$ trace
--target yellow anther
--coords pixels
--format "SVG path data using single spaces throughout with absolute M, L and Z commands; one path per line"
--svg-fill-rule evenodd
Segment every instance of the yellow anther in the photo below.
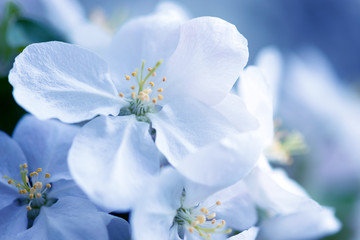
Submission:
M 136 94 L 137 93 L 133 92 L 132 91 L 131 96 L 133 99 L 136 99 Z
M 31 177 L 32 177 L 36 174 L 33 172 L 28 175 Z
M 20 188 L 22 186 L 19 184 L 17 184 L 16 187 Z
M 30 206 L 27 206 L 26 208 L 29 212 L 32 208 Z
M 154 82 L 149 82 L 150 86 L 153 87 L 154 87 L 155 83 L 154 85 Z
M 191 225 L 194 227 L 198 225 L 199 224 L 200 224 L 198 220 L 191 222 Z
M 163 95 L 159 94 L 158 97 L 159 100 L 163 100 Z
M 222 204 L 221 201 L 217 201 L 216 204 L 216 205 L 220 206 Z
M 36 193 L 36 198 L 41 198 L 41 193 Z
M 224 225 L 221 224 L 217 224 L 216 228 L 220 228 Z
M 202 207 L 201 210 L 201 212 L 205 214 L 206 216 L 208 214 L 208 210 L 204 207 Z
M 196 220 L 200 222 L 198 223 L 201 224 L 205 223 L 206 219 L 205 216 L 201 215 L 197 216 Z
M 42 168 L 38 168 L 37 171 L 37 173 L 40 173 L 42 170 Z
M 216 222 L 216 219 L 214 219 L 210 222 L 213 224 L 217 223 Z
M 52 176 L 48 173 L 46 173 L 45 176 L 45 178 L 50 178 Z
M 193 227 L 189 227 L 188 229 L 191 234 L 194 232 L 194 228 Z
M 49 188 L 47 189 L 51 188 L 51 184 L 47 183 L 49 184 L 46 184 L 46 188 Z
M 124 96 L 124 94 L 120 92 L 119 95 L 122 99 Z
M 152 69 L 150 66 L 149 68 L 146 69 L 150 72 Z
M 211 237 L 211 235 L 209 234 L 207 234 L 207 238 L 210 239 Z
M 131 75 L 135 77 L 137 74 L 136 72 L 132 72 Z
M 34 194 L 29 194 L 29 199 L 33 199 L 34 198 Z
M 19 192 L 21 194 L 26 194 L 27 192 L 28 191 L 24 189 L 20 189 Z
M 155 98 L 153 98 L 152 101 L 155 105 L 157 103 L 157 99 Z
M 216 217 L 216 213 L 214 213 L 210 214 L 208 217 L 207 215 L 207 219 L 210 219 L 208 220 L 215 218 Z
M 9 181 L 8 179 L 8 184 L 13 184 L 14 183 L 12 179 L 10 179 Z
M 34 187 L 33 186 L 30 190 L 30 194 L 34 194 L 36 191 Z
M 148 88 L 149 89 L 144 89 L 143 92 L 147 94 L 149 94 L 153 91 L 152 90 Z
M 165 82 L 166 81 L 166 77 L 163 77 L 162 81 Z
M 135 90 L 135 86 L 131 86 L 131 89 L 134 90 Z
M 156 91 L 160 92 L 163 92 L 163 88 L 160 88 Z
M 22 165 L 23 168 L 27 168 L 28 166 L 26 163 Z
M 152 75 L 154 78 L 156 76 L 156 72 L 153 72 Z
M 42 189 L 43 184 L 41 183 L 43 182 L 37 182 L 34 184 L 34 188 L 36 185 L 36 189 Z
M 148 101 L 149 103 L 150 99 L 149 95 L 145 95 L 144 98 L 147 103 Z
M 230 228 L 225 231 L 226 234 L 230 234 L 232 231 L 232 229 Z

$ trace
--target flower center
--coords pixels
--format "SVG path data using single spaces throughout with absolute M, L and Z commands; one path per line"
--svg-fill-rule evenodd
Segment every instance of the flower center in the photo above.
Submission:
M 3 178 L 7 179 L 9 184 L 14 186 L 19 189 L 19 194 L 25 197 L 25 202 L 28 203 L 26 207 L 28 211 L 32 210 L 34 208 L 38 209 L 42 206 L 47 204 L 47 200 L 48 200 L 46 195 L 50 188 L 51 188 L 51 184 L 46 181 L 51 175 L 48 173 L 43 173 L 41 168 L 37 168 L 37 170 L 29 174 L 27 170 L 28 166 L 26 163 L 20 166 L 20 171 L 22 182 L 12 179 L 7 176 L 3 176 Z
M 211 234 L 228 234 L 232 232 L 232 229 L 228 228 L 227 230 L 224 225 L 226 224 L 225 220 L 218 219 L 214 210 L 216 207 L 221 205 L 221 201 L 217 201 L 215 204 L 209 207 L 200 207 L 199 205 L 191 208 L 187 208 L 181 207 L 177 210 L 177 214 L 175 217 L 175 221 L 179 226 L 183 227 L 192 234 L 197 233 L 201 237 L 206 240 L 211 239 Z
M 163 100 L 163 95 L 160 94 L 164 91 L 160 84 L 166 81 L 166 77 L 163 77 L 157 87 L 157 91 L 153 91 L 156 84 L 149 79 L 152 77 L 156 77 L 156 70 L 161 64 L 163 60 L 159 60 L 153 68 L 149 67 L 148 72 L 145 77 L 144 71 L 145 65 L 145 61 L 142 62 L 140 73 L 138 69 L 137 69 L 129 75 L 125 75 L 125 80 L 130 81 L 135 81 L 135 84 L 131 86 L 131 93 L 129 96 L 125 96 L 125 94 L 120 92 L 119 96 L 129 102 L 130 105 L 125 109 L 122 109 L 120 114 L 128 112 L 129 114 L 133 114 L 140 118 L 137 119 L 142 121 L 141 117 L 145 117 L 146 113 L 153 112 L 157 112 L 157 102 Z

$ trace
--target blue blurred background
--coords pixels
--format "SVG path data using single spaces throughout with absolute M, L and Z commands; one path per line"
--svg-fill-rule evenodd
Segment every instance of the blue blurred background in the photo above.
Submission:
M 300 182 L 314 198 L 322 204 L 336 207 L 336 214 L 343 223 L 342 231 L 325 239 L 360 239 L 360 198 L 359 193 L 360 179 L 360 126 L 360 32 L 360 0 L 211 0 L 183 0 L 178 2 L 191 17 L 206 16 L 217 16 L 235 24 L 240 32 L 248 39 L 250 55 L 249 63 L 259 66 L 263 71 L 274 94 L 275 114 L 278 133 L 284 133 L 288 136 L 295 132 L 300 134 L 301 140 L 285 150 L 288 155 L 284 162 L 274 159 L 273 164 L 285 168 L 293 178 Z M 92 34 L 96 34 L 97 39 L 92 39 L 91 44 L 100 45 L 110 39 L 112 34 L 128 19 L 153 12 L 160 1 L 151 0 L 145 1 L 129 0 L 125 1 L 105 0 L 65 0 L 61 1 L 51 0 L 0 0 L 0 104 L 1 108 L 0 129 L 11 134 L 16 123 L 24 112 L 13 100 L 7 77 L 15 56 L 31 43 L 54 40 L 59 40 L 88 45 Z M 290 140 L 285 137 L 280 140 L 284 147 Z

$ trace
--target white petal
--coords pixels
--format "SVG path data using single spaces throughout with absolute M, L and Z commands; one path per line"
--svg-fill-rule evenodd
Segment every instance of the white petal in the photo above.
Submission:
M 69 154 L 69 168 L 75 180 L 79 185 L 89 196 L 95 203 L 113 210 L 128 210 L 134 202 L 136 198 L 144 189 L 149 178 L 158 172 L 160 167 L 158 151 L 149 133 L 149 124 L 142 122 L 138 122 L 133 115 L 128 116 L 116 117 L 109 117 L 101 116 L 96 118 L 85 125 L 75 139 Z
M 148 115 L 152 122 L 152 126 L 156 129 L 156 144 L 159 149 L 166 157 L 170 163 L 176 167 L 183 158 L 190 154 L 197 152 L 199 148 L 200 148 L 217 141 L 224 137 L 234 134 L 235 129 L 232 128 L 230 123 L 217 111 L 195 99 L 183 99 L 179 98 L 173 100 L 168 104 L 163 107 L 161 111 L 155 114 L 148 114 Z
M 179 38 L 179 29 L 181 24 L 186 18 L 182 10 L 171 8 L 164 9 L 162 6 L 157 13 L 148 16 L 134 19 L 130 21 L 120 28 L 114 37 L 110 48 L 109 59 L 111 66 L 119 80 L 117 83 L 121 89 L 123 91 L 127 90 L 130 82 L 124 80 L 124 75 L 130 75 L 136 68 L 140 69 L 143 60 L 145 60 L 146 65 L 144 74 L 147 74 L 146 68 L 155 66 L 155 63 L 163 58 L 164 62 L 157 71 L 157 75 L 161 77 L 161 73 L 164 69 L 164 65 L 171 54 L 175 51 Z
M 19 207 L 18 202 L 14 202 L 11 204 L 1 209 L 0 210 L 0 228 L 1 238 L 4 239 L 9 240 L 16 239 L 15 237 L 17 234 L 22 232 L 26 230 L 27 226 L 27 212 L 26 205 L 20 206 Z
M 239 91 L 240 95 L 244 100 L 246 107 L 252 115 L 256 117 L 260 124 L 259 133 L 263 138 L 267 146 L 271 144 L 273 140 L 273 114 L 272 97 L 270 88 L 261 73 L 259 69 L 255 67 L 247 67 L 241 77 L 239 84 Z
M 14 96 L 17 103 L 36 116 L 42 119 L 49 118 L 57 118 L 65 122 L 77 122 L 90 119 L 99 114 L 110 115 L 108 114 L 117 115 L 121 107 L 124 103 L 118 95 L 118 93 L 112 81 L 109 76 L 108 69 L 106 62 L 94 54 L 77 46 L 58 42 L 49 42 L 45 43 L 33 44 L 25 49 L 15 60 L 14 66 L 9 75 L 9 80 L 14 88 Z
M 14 131 L 13 137 L 22 149 L 27 158 L 29 167 L 29 171 L 36 171 L 37 168 L 42 168 L 44 172 L 51 174 L 51 181 L 56 181 L 59 179 L 72 179 L 68 168 L 67 161 L 68 152 L 72 143 L 73 139 L 79 128 L 74 126 L 64 124 L 58 121 L 53 120 L 41 121 L 30 115 L 27 115 L 21 119 L 17 125 Z
M 107 240 L 107 232 L 105 224 L 101 216 L 93 204 L 88 200 L 80 198 L 70 197 L 65 197 L 58 200 L 55 204 L 50 207 L 41 207 L 39 216 L 35 220 L 33 226 L 19 235 L 19 239 L 87 239 L 92 240 L 103 239 Z
M 212 17 L 202 17 L 200 18 L 192 19 L 181 26 L 180 39 L 176 50 L 168 62 L 166 72 L 168 78 L 171 83 L 164 93 L 166 96 L 189 95 L 195 97 L 208 104 L 214 104 L 218 103 L 227 95 L 239 76 L 247 61 L 248 55 L 247 41 L 237 30 L 235 26 L 221 19 Z
M 10 178 L 22 183 L 20 172 L 20 168 L 19 165 L 21 164 L 27 163 L 26 159 L 21 149 L 17 143 L 6 134 L 0 131 L 0 209 L 8 205 L 14 201 L 14 200 L 20 196 L 18 192 L 16 187 L 8 184 L 7 179 L 3 178 L 5 175 Z
M 130 233 L 129 223 L 123 219 L 119 217 L 116 217 L 110 214 L 104 213 L 98 213 L 101 214 L 104 221 L 107 227 L 108 234 L 110 240 L 131 240 Z
M 176 228 L 173 224 L 176 211 L 181 205 L 181 199 L 183 188 L 183 177 L 178 174 L 175 170 L 170 167 L 166 167 L 162 169 L 161 175 L 150 182 L 148 182 L 148 187 L 137 203 L 131 215 L 131 224 L 133 232 L 133 239 L 138 240 L 146 239 L 153 240 L 168 240 L 170 235 L 174 235 L 172 227 Z
M 254 225 L 257 221 L 257 213 L 255 205 L 248 192 L 249 191 L 247 187 L 243 181 L 239 181 L 239 182 L 216 193 L 210 196 L 205 202 L 205 206 L 209 206 L 214 205 L 217 201 L 221 201 L 221 205 L 216 207 L 214 211 L 217 217 L 226 221 L 227 226 L 233 229 L 238 230 L 243 230 L 248 228 Z
M 236 235 L 228 239 L 229 240 L 255 240 L 257 236 L 259 229 L 260 228 L 254 227 L 251 228 Z
M 220 103 L 215 105 L 214 108 L 227 118 L 231 124 L 240 131 L 246 131 L 258 129 L 259 125 L 258 120 L 252 115 L 250 113 L 247 109 L 243 100 L 238 96 L 234 94 L 229 93 Z
M 322 207 L 317 204 L 313 204 L 312 206 L 305 209 L 302 209 L 292 214 L 281 216 L 276 217 L 265 220 L 260 226 L 260 230 L 259 237 L 262 239 L 266 239 L 270 240 L 274 239 L 283 240 L 294 239 L 292 240 L 314 239 L 318 239 L 323 237 L 327 235 L 333 234 L 339 231 L 341 227 L 341 223 L 335 218 L 333 210 L 328 208 Z

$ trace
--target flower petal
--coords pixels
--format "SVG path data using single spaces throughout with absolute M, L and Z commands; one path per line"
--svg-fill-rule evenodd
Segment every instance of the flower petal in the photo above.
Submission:
M 49 118 L 57 118 L 65 122 L 78 122 L 90 119 L 99 114 L 110 115 L 108 114 L 116 115 L 124 103 L 118 95 L 118 93 L 112 81 L 109 76 L 108 68 L 106 62 L 94 54 L 88 51 L 74 45 L 57 42 L 49 42 L 45 43 L 33 44 L 25 49 L 15 60 L 14 66 L 9 75 L 9 80 L 14 88 L 13 94 L 17 103 L 36 116 L 42 119 Z
M 18 181 L 22 183 L 19 165 L 27 163 L 26 159 L 21 149 L 18 144 L 5 133 L 0 131 L 0 209 L 8 205 L 16 199 L 14 198 L 20 197 L 16 187 L 8 184 L 6 179 L 2 177 L 5 176 Z
M 254 130 L 258 128 L 259 124 L 256 118 L 252 115 L 250 113 L 247 109 L 243 100 L 238 96 L 234 94 L 229 93 L 220 103 L 215 105 L 214 108 L 227 118 L 231 124 L 240 131 L 245 131 Z
M 217 217 L 226 221 L 227 226 L 233 229 L 240 230 L 244 230 L 254 225 L 257 221 L 257 213 L 255 205 L 248 193 L 248 189 L 243 180 L 239 182 L 216 193 L 207 198 L 205 202 L 205 206 L 210 206 L 214 205 L 217 201 L 221 201 L 221 205 L 216 207 L 214 211 Z
M 179 39 L 180 27 L 181 23 L 187 18 L 183 10 L 178 7 L 168 5 L 160 8 L 154 14 L 132 20 L 123 25 L 113 38 L 113 41 L 109 49 L 109 61 L 113 70 L 117 72 L 115 74 L 118 78 L 119 89 L 126 91 L 129 85 L 129 82 L 124 80 L 124 75 L 129 75 L 137 68 L 141 68 L 142 60 L 146 60 L 146 67 L 153 67 L 156 63 L 158 61 L 162 59 L 166 61 L 175 50 Z M 159 76 L 164 68 L 162 65 L 157 72 Z
M 147 179 L 158 172 L 160 168 L 159 157 L 159 153 L 149 133 L 149 124 L 142 122 L 138 122 L 133 115 L 128 116 L 110 117 L 100 116 L 91 121 L 82 128 L 80 132 L 75 138 L 69 154 L 69 168 L 75 180 L 79 185 L 89 196 L 95 203 L 113 210 L 127 210 L 130 208 L 137 196 L 146 186 Z
M 131 239 L 130 234 L 130 230 L 129 223 L 123 219 L 106 213 L 101 213 L 103 219 L 107 227 L 108 234 L 110 240 L 129 240 Z
M 231 124 L 215 110 L 198 101 L 188 99 L 174 100 L 174 101 L 164 106 L 160 112 L 156 114 L 149 114 L 153 126 L 156 130 L 156 144 L 158 148 L 166 157 L 171 164 L 182 174 L 191 180 L 198 183 L 206 185 L 223 186 L 228 186 L 236 182 L 246 175 L 256 163 L 260 154 L 261 148 L 259 138 L 257 135 L 250 133 L 240 133 L 230 127 Z
M 255 240 L 257 236 L 259 229 L 260 228 L 254 227 L 251 228 L 236 235 L 229 238 L 228 240 Z
M 27 158 L 30 171 L 36 171 L 37 168 L 42 168 L 44 172 L 50 173 L 52 182 L 56 181 L 59 179 L 73 179 L 71 178 L 67 163 L 67 156 L 75 134 L 78 132 L 79 128 L 71 125 L 66 125 L 54 120 L 41 121 L 30 115 L 27 115 L 20 120 L 15 129 L 13 136 L 14 140 L 19 144 Z
M 156 129 L 156 144 L 159 149 L 166 157 L 171 164 L 176 167 L 183 158 L 190 154 L 195 152 L 200 148 L 217 141 L 224 137 L 233 134 L 235 129 L 232 128 L 230 123 L 220 113 L 208 106 L 195 99 L 184 99 L 178 98 L 173 100 L 163 107 L 161 111 L 155 114 L 148 114 L 148 115 L 152 122 L 152 126 Z
M 228 93 L 238 78 L 248 59 L 248 54 L 247 41 L 237 30 L 235 26 L 221 19 L 213 17 L 201 17 L 190 20 L 181 26 L 179 42 L 175 52 L 168 61 L 166 73 L 170 84 L 164 93 L 167 96 L 189 95 L 195 97 L 208 104 L 212 105 L 220 102 Z
M 183 177 L 170 167 L 163 168 L 159 177 L 152 179 L 152 181 L 148 183 L 148 187 L 137 203 L 131 215 L 131 223 L 133 234 L 133 238 L 136 240 L 146 239 L 153 240 L 165 240 L 169 239 L 170 234 L 174 234 L 172 228 L 176 211 L 181 205 L 181 198 L 183 190 Z
M 55 198 L 57 199 L 62 198 L 68 196 L 87 199 L 85 198 L 87 198 L 85 194 L 74 181 L 70 180 L 62 180 L 64 179 L 53 182 L 52 183 L 51 189 L 47 196 L 50 198 Z
M 238 90 L 240 95 L 244 100 L 246 107 L 253 116 L 259 121 L 260 127 L 258 130 L 260 135 L 263 136 L 265 146 L 269 146 L 273 140 L 273 113 L 272 96 L 270 88 L 261 73 L 259 69 L 255 67 L 247 67 L 243 73 L 240 80 Z
M 20 206 L 18 202 L 14 201 L 13 203 L 8 206 L 1 209 L 0 210 L 0 228 L 1 238 L 6 240 L 15 239 L 15 236 L 19 233 L 26 230 L 28 221 L 27 218 L 27 211 L 26 206 Z
M 272 239 L 285 240 L 292 239 L 296 240 L 311 239 L 319 239 L 327 235 L 333 234 L 337 232 L 341 229 L 341 223 L 335 218 L 333 209 L 322 207 L 314 202 L 312 206 L 305 209 L 302 209 L 292 214 L 280 216 L 265 220 L 260 226 L 259 238 L 266 240 L 266 239 L 271 240 Z
M 108 239 L 106 227 L 102 218 L 95 206 L 88 200 L 74 197 L 59 198 L 57 202 L 50 207 L 42 207 L 39 216 L 36 218 L 32 227 L 18 235 L 18 239 L 87 239 L 91 240 L 104 239 Z

